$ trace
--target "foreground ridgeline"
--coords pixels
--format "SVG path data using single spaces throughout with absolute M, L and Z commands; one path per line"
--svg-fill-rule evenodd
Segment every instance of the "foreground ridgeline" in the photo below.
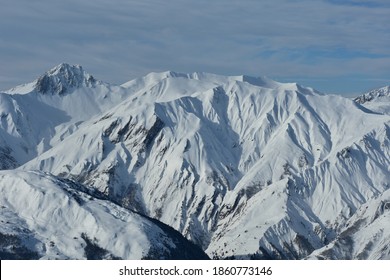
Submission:
M 153 73 L 118 86 L 99 81 L 78 66 L 61 64 L 30 83 L 0 93 L 0 159 L 1 225 L 0 259 L 194 259 L 215 258 L 244 259 L 390 259 L 390 126 L 390 99 L 388 87 L 372 91 L 353 100 L 335 95 L 326 95 L 294 83 L 279 83 L 269 79 L 244 76 L 225 76 L 203 73 L 182 74 L 173 72 Z

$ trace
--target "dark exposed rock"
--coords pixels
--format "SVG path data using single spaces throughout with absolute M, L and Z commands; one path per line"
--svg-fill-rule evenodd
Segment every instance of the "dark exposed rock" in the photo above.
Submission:
M 11 154 L 12 150 L 10 148 L 6 147 L 0 147 L 0 170 L 5 170 L 17 168 L 18 164 L 16 160 Z
M 163 128 L 165 124 L 164 123 L 161 119 L 156 116 L 156 119 L 153 125 L 148 131 L 143 143 L 145 148 L 149 150 L 150 146 L 158 134 Z

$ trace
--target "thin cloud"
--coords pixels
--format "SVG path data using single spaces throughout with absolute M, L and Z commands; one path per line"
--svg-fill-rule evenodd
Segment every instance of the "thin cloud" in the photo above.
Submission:
M 390 37 L 385 35 L 390 28 L 390 8 L 386 1 L 369 1 L 375 5 L 367 6 L 368 1 L 340 1 L 306 0 L 296 1 L 286 0 L 264 1 L 247 0 L 242 1 L 224 0 L 207 1 L 179 0 L 166 1 L 152 0 L 145 1 L 105 0 L 87 1 L 65 0 L 61 1 L 45 0 L 33 1 L 20 0 L 7 3 L 0 12 L 0 74 L 3 78 L 0 85 L 4 89 L 17 85 L 7 81 L 25 82 L 62 61 L 81 64 L 90 72 L 105 81 L 119 84 L 152 71 L 172 70 L 184 72 L 201 71 L 229 74 L 267 75 L 274 77 L 288 77 L 297 72 L 302 76 L 323 79 L 337 75 L 361 75 L 369 78 L 390 76 L 388 68 Z M 355 67 L 360 67 L 358 72 Z
M 337 0 L 326 0 L 326 2 L 336 5 L 349 6 L 355 6 L 369 8 L 388 7 L 390 7 L 390 5 L 388 1 L 384 0 L 373 0 L 369 1 L 365 0 L 345 0 L 341 1 Z

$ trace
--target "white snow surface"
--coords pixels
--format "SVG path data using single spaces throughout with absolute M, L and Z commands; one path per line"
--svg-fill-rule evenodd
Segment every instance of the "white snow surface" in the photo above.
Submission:
M 102 255 L 92 257 L 108 259 L 118 258 L 123 259 L 139 259 L 153 257 L 168 258 L 176 248 L 176 240 L 172 238 L 170 232 L 165 231 L 152 221 L 146 218 L 106 200 L 96 199 L 92 196 L 75 188 L 73 184 L 48 174 L 36 171 L 0 171 L 0 203 L 1 207 L 0 216 L 1 223 L 0 234 L 5 240 L 5 236 L 16 236 L 22 240 L 20 245 L 38 254 L 41 259 L 84 259 L 90 257 L 87 252 L 91 250 L 89 242 L 101 248 L 96 250 L 95 254 L 99 253 Z M 1 248 L 2 254 L 16 244 L 8 244 L 10 248 Z
M 390 217 L 390 190 L 387 190 L 375 199 L 370 200 L 366 203 L 361 205 L 353 216 L 349 219 L 335 239 L 330 244 L 315 251 L 306 258 L 311 259 L 385 259 L 390 260 L 390 225 L 389 221 Z
M 371 207 L 390 189 L 390 128 L 389 101 L 370 99 L 370 104 L 381 103 L 380 107 L 347 99 L 340 96 L 322 94 L 294 83 L 284 84 L 267 79 L 244 76 L 223 76 L 205 73 L 182 74 L 173 72 L 153 73 L 118 86 L 109 85 L 93 79 L 78 66 L 61 65 L 44 75 L 55 78 L 48 88 L 57 92 L 41 92 L 34 86 L 17 87 L 1 95 L 0 157 L 7 159 L 9 169 L 19 166 L 19 170 L 37 170 L 73 180 L 102 192 L 115 203 L 159 220 L 171 226 L 204 249 L 211 258 L 260 258 L 299 259 L 311 256 L 337 241 L 349 222 L 364 204 Z M 385 235 L 379 235 L 375 251 L 360 254 L 367 233 L 360 228 L 353 243 L 356 254 L 333 254 L 333 258 L 389 258 L 389 253 L 383 247 Z M 380 226 L 385 219 L 381 218 L 368 227 Z M 58 86 L 59 81 L 67 86 Z

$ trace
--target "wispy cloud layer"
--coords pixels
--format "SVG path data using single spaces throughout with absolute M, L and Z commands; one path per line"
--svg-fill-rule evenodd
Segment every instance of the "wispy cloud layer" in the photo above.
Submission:
M 382 84 L 377 80 L 390 79 L 390 37 L 388 33 L 389 27 L 390 2 L 383 0 L 362 1 L 356 0 L 337 1 L 331 0 L 280 0 L 268 1 L 246 0 L 239 1 L 227 0 L 172 0 L 168 1 L 154 0 L 97 0 L 93 1 L 71 0 L 12 0 L 6 0 L 0 11 L 0 88 L 5 88 L 29 81 L 58 63 L 65 62 L 82 64 L 88 71 L 107 82 L 121 83 L 152 71 L 172 70 L 186 72 L 201 71 L 231 74 L 265 75 L 281 80 L 305 79 L 305 85 L 315 87 L 319 85 L 322 91 L 341 91 L 345 92 L 360 91 Z M 360 80 L 346 88 L 345 82 L 352 79 Z M 318 79 L 329 81 L 329 83 L 315 83 Z

